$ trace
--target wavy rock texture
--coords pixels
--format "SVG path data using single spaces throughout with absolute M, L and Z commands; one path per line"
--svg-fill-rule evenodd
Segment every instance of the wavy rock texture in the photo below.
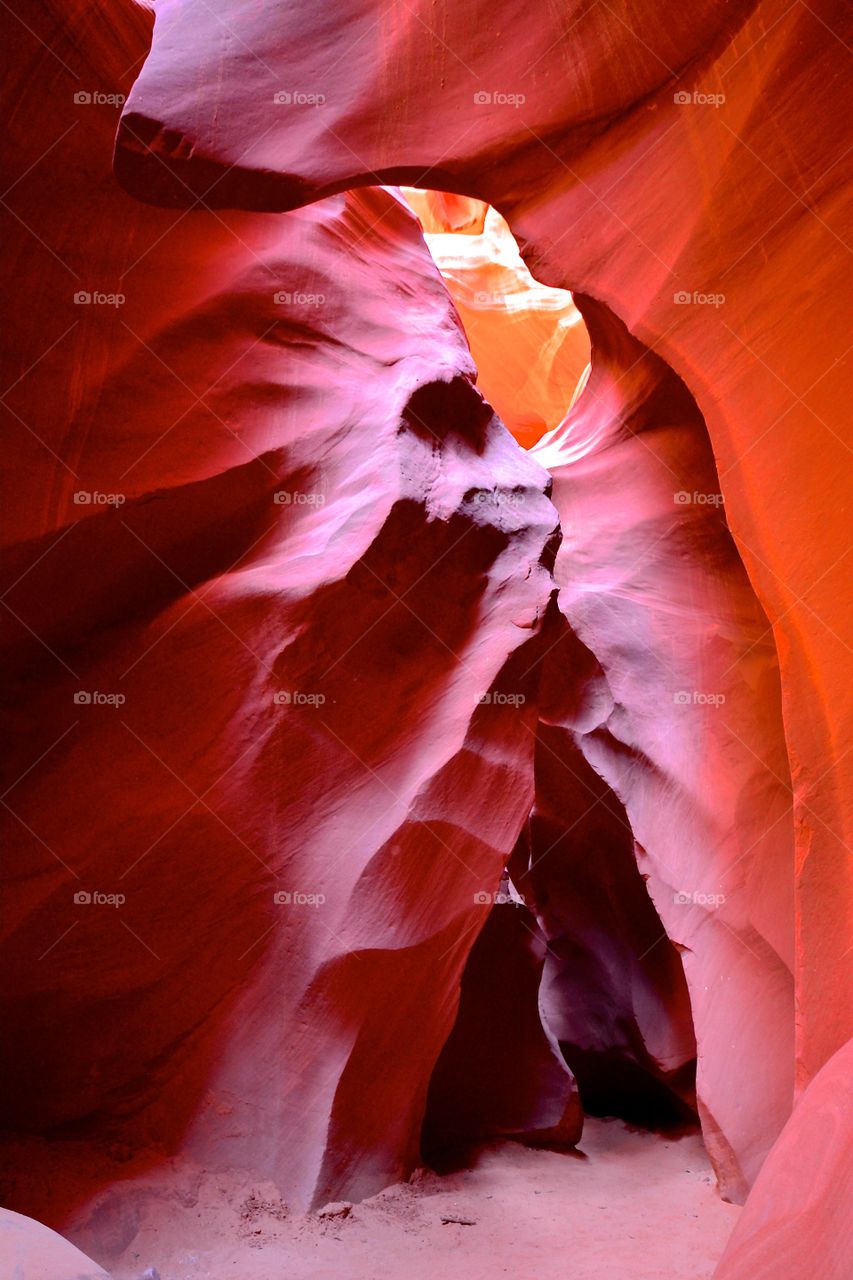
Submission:
M 654 848 L 655 815 L 631 815 L 659 911 L 675 940 L 699 929 L 722 977 L 707 985 L 691 952 L 701 1075 L 735 1099 L 730 1032 L 719 982 L 742 987 L 745 1010 L 759 969 L 761 1062 L 778 1053 L 772 1088 L 734 1134 L 707 1108 L 702 1117 L 732 1194 L 742 1194 L 786 1118 L 785 1079 L 804 1085 L 849 1034 L 850 970 L 844 959 L 853 876 L 843 851 L 851 820 L 838 746 L 850 721 L 850 703 L 837 678 L 846 663 L 842 579 L 847 540 L 842 512 L 847 450 L 838 430 L 844 339 L 838 156 L 827 121 L 842 116 L 847 16 L 838 3 L 788 6 L 781 0 L 732 5 L 709 0 L 686 12 L 649 4 L 573 5 L 531 24 L 521 6 L 470 5 L 374 12 L 355 0 L 331 13 L 278 4 L 274 13 L 167 4 L 159 12 L 153 51 L 126 105 L 116 169 L 131 191 L 175 206 L 216 181 L 214 200 L 257 208 L 287 208 L 355 183 L 382 180 L 454 190 L 498 206 L 523 245 L 536 279 L 596 296 L 685 379 L 707 424 L 731 533 L 779 648 L 787 768 L 773 728 L 757 752 L 735 701 L 728 704 L 732 735 L 709 752 L 716 771 L 679 760 L 679 746 L 712 711 L 661 711 L 663 657 L 648 653 L 653 692 L 617 714 L 627 721 L 642 716 L 657 784 L 640 804 L 685 803 L 700 825 L 676 849 Z M 757 805 L 757 843 L 773 845 L 766 860 L 752 853 L 715 926 L 704 907 L 665 901 L 692 858 L 700 885 L 732 866 L 731 813 L 743 817 L 743 797 Z M 720 641 L 714 679 L 736 658 L 735 681 L 750 683 L 748 642 L 761 640 L 762 618 L 752 603 Z M 617 761 L 606 738 L 595 743 L 596 762 L 630 812 L 638 745 Z M 771 904 L 794 887 L 796 952 L 783 913 L 771 920 Z M 792 869 L 779 795 L 793 795 L 795 846 Z M 738 763 L 752 751 L 758 782 L 733 778 L 728 754 Z M 788 963 L 794 968 L 796 1013 L 781 1013 Z M 674 663 L 695 681 L 679 691 L 710 692 L 705 672 Z M 803 325 L 799 311 L 819 293 L 824 300 Z M 715 590 L 714 540 L 704 594 Z M 818 552 L 810 549 L 816 511 L 821 511 Z M 694 774 L 668 788 L 666 769 Z M 578 606 L 589 628 L 595 600 Z M 245 46 L 259 59 L 247 75 Z M 196 85 L 216 81 L 217 92 L 198 93 Z M 762 937 L 754 961 L 745 950 Z
M 491 937 L 520 983 L 503 1028 L 486 1019 L 496 1056 L 530 1019 L 540 961 L 543 1031 L 515 1092 L 494 1091 L 475 1130 L 577 1134 L 577 1093 L 552 1051 L 560 1040 L 586 1088 L 605 1065 L 680 1103 L 691 1103 L 690 1063 L 697 1052 L 696 1102 L 724 1194 L 743 1199 L 803 1087 L 848 1036 L 846 808 L 840 748 L 851 710 L 843 674 L 844 441 L 839 437 L 844 311 L 837 156 L 826 121 L 842 117 L 843 23 L 837 4 L 572 5 L 530 21 L 529 5 L 234 5 L 223 0 L 165 0 L 120 128 L 115 171 L 140 204 L 117 189 L 109 167 L 117 110 L 146 53 L 151 16 L 130 4 L 47 6 L 11 28 L 19 44 L 9 113 L 16 179 L 8 194 L 23 305 L 12 339 L 7 458 L 17 471 L 5 556 L 6 656 L 19 678 L 7 717 L 18 742 L 5 781 L 10 840 L 7 1122 L 22 1130 L 87 1137 L 104 1156 L 100 1182 L 115 1181 L 115 1161 L 180 1157 L 272 1178 L 295 1207 L 370 1194 L 414 1167 L 435 1062 L 445 1124 L 473 1087 L 463 1071 L 489 995 Z M 486 238 L 488 201 L 506 217 L 538 282 L 576 290 L 594 343 L 591 380 L 570 414 L 526 456 L 480 396 L 461 324 L 410 210 L 378 183 L 424 183 L 452 193 L 428 209 L 434 226 Z M 542 371 L 536 424 L 523 421 L 520 336 L 539 321 L 531 307 L 507 358 L 490 370 L 519 432 L 552 425 L 560 406 Z M 536 946 L 487 904 L 507 864 L 535 919 Z M 105 1261 L 133 1239 L 133 1220 L 95 1206 L 91 1253 Z M 19 1184 L 20 1206 L 65 1221 L 52 1187 Z
M 217 203 L 283 209 L 355 183 L 401 182 L 456 191 L 494 204 L 507 219 L 537 279 L 598 297 L 685 379 L 707 424 L 732 534 L 775 636 L 780 657 L 783 713 L 795 807 L 796 1079 L 801 1088 L 850 1034 L 851 978 L 845 955 L 853 885 L 850 859 L 849 759 L 838 750 L 852 719 L 848 651 L 844 643 L 847 450 L 840 431 L 846 358 L 844 226 L 836 139 L 826 122 L 844 118 L 850 15 L 837 0 L 791 5 L 785 0 L 704 0 L 688 9 L 622 0 L 616 6 L 575 3 L 530 18 L 523 4 L 424 5 L 375 11 L 362 0 L 313 11 L 280 1 L 272 11 L 205 2 L 162 5 L 153 48 L 127 105 L 117 159 L 120 178 L 144 198 L 185 205 L 188 185 Z
M 544 701 L 536 755 L 537 802 L 526 837 L 512 862 L 513 879 L 548 937 L 542 1012 L 577 1075 L 587 1108 L 637 1119 L 679 1114 L 679 1102 L 697 1106 L 724 1196 L 742 1203 L 772 1139 L 788 1119 L 793 1088 L 793 915 L 791 817 L 775 647 L 723 518 L 724 501 L 701 414 L 681 381 L 601 304 L 580 300 L 593 341 L 593 371 L 584 398 L 532 452 L 552 474 L 564 537 L 557 559 L 560 611 L 571 629 L 547 641 Z M 473 235 L 429 235 L 429 243 L 452 291 L 460 291 L 456 262 L 441 242 L 452 238 L 461 263 Z M 496 388 L 527 405 L 525 390 L 505 385 L 497 365 L 480 369 L 481 384 L 494 401 Z M 491 345 L 505 349 L 533 326 L 507 314 Z M 568 379 L 564 400 L 572 399 L 572 352 L 559 362 Z M 698 1093 L 691 1088 L 696 1053 L 688 986 L 698 1038 Z M 551 290 L 562 309 L 577 310 L 564 292 Z M 495 257 L 508 256 L 503 244 L 497 227 Z M 737 1030 L 733 1048 L 723 1029 Z
M 6 1124 L 43 1133 L 65 1125 L 126 1154 L 192 1154 L 209 1168 L 242 1167 L 278 1180 L 292 1206 L 368 1194 L 408 1173 L 416 1161 L 429 1075 L 454 1021 L 461 973 L 475 937 L 532 800 L 535 644 L 550 593 L 556 513 L 545 496 L 548 475 L 519 448 L 473 387 L 474 370 L 457 317 L 410 210 L 383 190 L 334 197 L 291 217 L 151 211 L 126 197 L 109 176 L 115 108 L 71 101 L 77 84 L 120 93 L 145 49 L 145 17 L 129 6 L 104 16 L 82 8 L 38 26 L 79 80 L 20 29 L 16 247 L 28 264 L 28 305 L 13 335 L 10 439 L 19 479 L 6 556 L 7 652 L 20 680 L 7 715 L 18 745 L 7 767 L 9 847 Z M 78 289 L 125 295 L 122 305 L 73 302 Z M 482 700 L 507 685 L 528 703 Z M 570 1074 L 562 1072 L 565 1106 L 577 1105 Z M 34 139 L 58 139 L 48 165 Z
M 640 1036 L 663 1079 L 690 1059 L 689 1015 L 667 936 L 681 953 L 697 1038 L 697 1099 L 705 1140 L 726 1197 L 741 1201 L 789 1113 L 793 1086 L 793 930 L 790 817 L 776 655 L 766 618 L 756 600 L 723 517 L 717 476 L 701 417 L 684 384 L 602 305 L 579 299 L 593 342 L 592 372 L 586 390 L 562 426 L 541 441 L 531 454 L 550 469 L 564 536 L 557 558 L 558 603 L 575 639 L 550 650 L 552 710 L 544 707 L 537 762 L 544 809 L 530 852 L 547 897 L 552 844 L 566 820 L 602 804 L 597 789 L 571 757 L 573 747 L 624 806 L 639 867 L 663 928 L 634 911 L 630 924 L 602 930 L 602 968 L 612 939 L 625 938 L 630 962 L 616 990 L 629 991 Z M 567 842 L 569 858 L 586 835 L 589 861 L 603 848 L 624 868 L 624 852 L 597 828 L 597 807 L 591 813 L 592 839 L 582 825 Z M 571 1017 L 583 1024 L 584 995 L 597 987 L 572 974 Z M 570 687 L 572 670 L 586 676 L 560 703 L 560 682 Z M 579 901 L 567 894 L 568 919 L 584 913 Z M 560 778 L 554 757 L 568 756 L 569 778 Z M 598 880 L 606 887 L 615 873 L 603 868 Z M 622 890 L 617 895 L 625 912 L 632 898 Z M 574 801 L 561 798 L 574 785 Z

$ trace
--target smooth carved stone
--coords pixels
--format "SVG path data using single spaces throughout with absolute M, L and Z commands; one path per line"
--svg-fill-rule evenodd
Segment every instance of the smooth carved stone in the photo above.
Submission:
M 769 884 L 796 902 L 796 1017 L 774 1015 L 774 1035 L 790 1075 L 790 1037 L 795 1025 L 794 1070 L 802 1086 L 853 1032 L 851 971 L 844 958 L 853 899 L 851 754 L 838 751 L 853 719 L 853 684 L 846 645 L 849 454 L 845 442 L 848 272 L 836 126 L 844 118 L 850 11 L 840 0 L 792 6 L 785 0 L 589 5 L 581 0 L 536 13 L 491 1 L 416 3 L 403 13 L 346 0 L 332 8 L 286 3 L 235 10 L 229 0 L 185 0 L 159 7 L 152 50 L 126 105 L 117 148 L 117 175 L 141 199 L 186 206 L 196 191 L 225 206 L 286 209 L 355 183 L 419 183 L 489 202 L 506 217 L 537 280 L 601 299 L 685 380 L 706 423 L 731 531 L 778 648 L 788 762 L 768 761 L 783 788 L 795 779 L 794 859 L 760 866 L 731 896 L 730 909 L 743 919 L 758 912 Z M 699 1010 L 715 1027 L 700 1049 L 707 1063 L 727 1058 L 730 1039 L 726 1018 Z M 785 1116 L 780 1095 L 749 1165 L 752 1177 Z
M 697 1042 L 696 1100 L 708 1148 L 724 1197 L 741 1202 L 789 1114 L 793 1087 L 793 900 L 790 802 L 776 654 L 765 615 L 752 590 L 723 517 L 719 481 L 702 419 L 685 385 L 601 304 L 576 296 L 590 332 L 593 354 L 590 381 L 565 421 L 531 451 L 551 473 L 564 536 L 555 562 L 559 609 L 571 633 L 552 642 L 545 662 L 537 755 L 537 800 L 532 821 L 531 877 L 547 936 L 592 957 L 586 981 L 575 969 L 563 1018 L 567 1039 L 581 1050 L 623 1048 L 622 1060 L 650 1055 L 645 1070 L 683 1095 L 683 1069 L 692 1054 L 688 1009 L 669 938 L 681 954 Z M 622 920 L 633 890 L 620 858 L 629 839 L 662 927 L 638 909 Z M 574 873 L 581 892 L 573 896 L 571 866 L 579 844 L 587 847 L 590 871 Z M 637 1042 L 632 1055 L 610 1019 Z M 620 902 L 615 915 L 606 909 L 607 886 Z M 565 852 L 547 853 L 558 839 Z M 617 820 L 620 804 L 629 828 Z
M 13 331 L 8 457 L 18 476 L 7 523 L 5 655 L 18 677 L 8 717 L 17 745 L 6 761 L 5 1123 L 31 1133 L 72 1125 L 100 1152 L 128 1149 L 157 1161 L 179 1156 L 273 1180 L 293 1208 L 370 1195 L 415 1168 L 430 1074 L 453 1024 L 466 957 L 487 914 L 474 895 L 494 892 L 532 801 L 533 658 L 512 664 L 538 634 L 551 592 L 556 513 L 545 495 L 549 477 L 518 445 L 478 394 L 464 333 L 410 208 L 383 189 L 336 196 L 290 216 L 152 210 L 127 197 L 110 174 L 116 109 L 83 102 L 68 137 L 68 112 L 80 83 L 119 95 L 145 51 L 147 16 L 129 3 L 95 17 L 89 8 L 38 11 L 38 42 L 19 28 L 14 207 L 40 238 L 15 221 L 12 260 L 22 260 L 29 301 Z M 17 1182 L 21 1204 L 49 1203 L 50 1221 L 64 1221 L 73 1206 L 34 1177 Z M 121 1211 L 108 1206 L 98 1231 L 125 1230 Z M 485 696 L 504 683 L 523 703 Z M 105 1153 L 103 1181 L 114 1182 L 115 1164 Z M 44 137 L 61 139 L 43 163 Z M 44 44 L 68 55 L 45 62 Z
M 109 1280 L 109 1274 L 67 1240 L 41 1223 L 2 1207 L 0 1211 L 0 1250 L 5 1274 L 12 1280 Z
M 803 1276 L 820 1275 L 821 1280 L 847 1280 L 853 1244 L 853 1041 L 837 1052 L 801 1095 L 783 1132 L 770 1153 L 745 1206 L 715 1273 L 715 1280 L 799 1280 Z

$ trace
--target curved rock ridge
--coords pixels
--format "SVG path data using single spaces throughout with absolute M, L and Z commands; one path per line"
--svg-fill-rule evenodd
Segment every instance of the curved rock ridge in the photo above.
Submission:
M 629 973 L 669 937 L 681 951 L 698 1048 L 697 1101 L 706 1141 L 724 1196 L 741 1202 L 791 1109 L 793 1088 L 793 871 L 786 761 L 776 655 L 771 633 L 725 523 L 717 475 L 699 412 L 683 383 L 600 303 L 578 298 L 593 344 L 592 375 L 573 412 L 532 451 L 553 476 L 553 495 L 565 534 L 555 563 L 559 607 L 575 637 L 575 671 L 588 673 L 577 690 L 566 675 L 553 683 L 553 711 L 544 708 L 540 750 L 552 775 L 557 755 L 569 775 L 561 784 L 580 795 L 557 814 L 564 823 L 578 809 L 582 841 L 584 813 L 600 797 L 566 753 L 573 745 L 624 806 L 643 878 L 663 926 L 659 936 L 635 947 Z M 689 1017 L 683 999 L 672 1002 L 672 1024 L 660 1018 L 631 977 L 644 1037 L 662 1070 L 679 1069 L 689 1057 Z M 542 849 L 556 839 L 553 782 L 544 791 Z M 534 839 L 532 860 L 543 861 Z
M 853 718 L 845 591 L 849 457 L 845 436 L 849 264 L 837 138 L 829 122 L 845 119 L 851 13 L 837 0 L 791 5 L 785 0 L 706 0 L 688 9 L 647 1 L 588 6 L 581 0 L 531 16 L 524 5 L 414 3 L 404 12 L 347 0 L 331 10 L 292 4 L 234 10 L 226 0 L 164 2 L 158 11 L 153 48 L 126 105 L 117 147 L 117 175 L 140 198 L 180 206 L 204 190 L 211 204 L 286 209 L 348 186 L 381 182 L 427 185 L 485 201 L 505 215 L 537 280 L 601 299 L 687 382 L 707 425 L 732 534 L 778 644 L 788 767 L 776 770 L 781 786 L 794 785 L 796 1080 L 800 1089 L 851 1034 L 851 976 L 845 957 L 853 898 L 849 756 L 842 751 Z
M 417 215 L 425 234 L 450 233 L 466 234 L 477 237 L 483 234 L 489 207 L 484 202 L 451 193 L 404 186 L 402 193 L 406 201 Z
M 633 1015 L 621 1019 L 625 1031 L 635 1026 L 661 1077 L 681 1070 L 692 1056 L 689 1012 L 667 936 L 682 955 L 698 1050 L 697 1102 L 705 1139 L 724 1197 L 741 1202 L 790 1112 L 793 1084 L 793 886 L 789 789 L 774 640 L 725 523 L 719 483 L 701 416 L 686 387 L 659 357 L 645 349 L 602 304 L 578 298 L 594 346 L 589 384 L 564 422 L 531 452 L 551 473 L 564 536 L 555 561 L 559 608 L 575 639 L 555 639 L 545 660 L 549 686 L 537 748 L 537 799 L 530 853 L 532 881 L 553 935 L 561 918 L 570 925 L 566 944 L 591 951 L 586 931 L 599 927 L 591 978 L 572 965 L 567 999 L 571 1041 L 600 1052 L 619 1043 L 611 1026 L 596 1046 L 583 1043 L 603 1021 L 595 1002 L 602 972 L 617 991 L 605 1007 L 614 1021 L 627 988 Z M 602 898 L 631 846 L 663 927 L 655 935 L 653 919 L 601 923 Z M 598 872 L 577 897 L 571 890 L 583 873 L 567 871 L 585 843 Z M 588 776 L 600 774 L 625 810 L 626 823 Z M 607 950 L 621 941 L 626 950 L 616 964 L 624 989 L 613 977 Z M 619 895 L 623 912 L 631 900 L 628 885 Z
M 445 212 L 448 198 L 445 194 L 407 189 L 404 194 L 419 216 L 431 254 L 439 268 L 462 321 L 478 373 L 478 386 L 520 444 L 529 449 L 545 432 L 559 425 L 582 387 L 589 364 L 589 341 L 583 322 L 568 290 L 545 287 L 533 278 L 504 219 L 495 210 L 467 200 L 476 210 L 458 212 L 453 205 Z M 479 209 L 483 209 L 480 232 L 472 221 Z
M 23 1215 L 0 1208 L 0 1251 L 10 1280 L 109 1280 L 108 1273 L 61 1236 L 40 1223 Z
M 416 1164 L 429 1075 L 454 1022 L 464 964 L 532 801 L 533 655 L 550 594 L 557 520 L 543 469 L 521 450 L 477 391 L 464 333 L 410 209 L 383 189 L 336 196 L 288 217 L 151 210 L 126 197 L 110 176 L 115 101 L 145 51 L 147 17 L 131 5 L 40 10 L 33 35 L 18 27 L 13 249 L 24 263 L 28 303 L 12 335 L 7 458 L 18 476 L 5 560 L 6 654 L 19 675 L 6 712 L 17 746 L 7 759 L 6 1124 L 22 1131 L 83 1136 L 103 1153 L 103 1180 L 115 1179 L 111 1150 L 155 1163 L 174 1154 L 276 1180 L 293 1207 L 367 1195 L 407 1175 Z M 48 1193 L 20 1179 L 15 1203 L 28 1207 Z M 60 1226 L 72 1207 L 53 1201 L 40 1216 Z
M 848 1274 L 853 1241 L 850 1210 L 853 1203 L 853 1095 L 853 1042 L 834 1055 L 799 1098 L 791 1117 L 767 1159 L 714 1274 L 716 1280 L 797 1280 L 814 1272 L 817 1264 L 822 1280 L 843 1280 Z

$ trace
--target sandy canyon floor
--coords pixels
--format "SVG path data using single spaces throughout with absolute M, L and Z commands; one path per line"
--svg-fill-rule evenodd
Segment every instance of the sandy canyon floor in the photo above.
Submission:
M 621 1122 L 588 1119 L 578 1153 L 531 1149 L 512 1142 L 489 1143 L 476 1149 L 470 1168 L 441 1175 L 426 1170 L 347 1210 L 346 1205 L 309 1216 L 291 1215 L 270 1186 L 235 1187 L 229 1179 L 202 1174 L 188 1193 L 185 1178 L 169 1203 L 145 1195 L 143 1180 L 131 1194 L 139 1215 L 139 1231 L 112 1268 L 116 1280 L 137 1280 L 154 1267 L 162 1280 L 420 1280 L 481 1280 L 488 1276 L 506 1276 L 516 1280 L 704 1280 L 711 1275 L 741 1210 L 718 1199 L 706 1154 L 696 1133 L 675 1137 L 631 1130 Z

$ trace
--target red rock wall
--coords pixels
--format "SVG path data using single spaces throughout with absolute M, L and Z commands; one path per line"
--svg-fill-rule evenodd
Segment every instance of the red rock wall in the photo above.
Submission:
M 361 4 L 315 14 L 280 4 L 274 24 L 268 12 L 240 14 L 241 40 L 264 57 L 255 77 L 240 76 L 227 33 L 192 5 L 163 5 L 152 54 L 128 102 L 117 173 L 139 195 L 178 205 L 215 179 L 217 199 L 253 207 L 288 207 L 354 182 L 389 180 L 453 189 L 491 202 L 506 215 L 539 279 L 598 297 L 683 377 L 705 419 L 734 542 L 770 624 L 781 662 L 781 700 L 789 768 L 772 746 L 754 762 L 763 795 L 794 795 L 795 1079 L 803 1085 L 849 1034 L 849 966 L 845 964 L 850 888 L 841 732 L 850 712 L 845 644 L 843 474 L 848 455 L 840 429 L 844 257 L 835 140 L 825 121 L 843 117 L 844 12 L 840 5 L 722 4 L 710 2 L 688 10 L 628 4 L 574 8 L 530 23 L 519 6 L 443 6 L 424 15 L 386 12 L 375 26 Z M 772 918 L 771 898 L 786 891 L 775 862 L 785 858 L 784 820 L 775 800 L 769 810 L 779 841 L 744 896 L 751 916 L 767 916 L 762 931 L 786 933 L 785 914 Z M 745 1179 L 752 1179 L 785 1113 L 782 1083 L 740 1161 Z M 771 1011 L 783 997 L 773 981 L 762 1028 L 779 1052 L 780 1080 L 790 1073 L 789 1021 Z M 740 782 L 729 781 L 753 746 L 733 745 L 733 768 L 711 784 L 727 791 L 721 813 L 730 814 Z M 726 1020 L 708 1008 L 714 1031 L 703 1040 L 705 1062 L 726 1057 Z M 725 969 L 739 970 L 742 945 L 733 938 Z M 341 60 L 356 40 L 361 52 L 341 73 Z M 205 35 L 190 52 L 190 28 Z
M 544 495 L 548 475 L 515 444 L 473 387 L 473 367 L 459 323 L 410 210 L 383 190 L 332 198 L 292 216 L 153 211 L 122 193 L 109 170 L 116 108 L 72 101 L 79 83 L 106 95 L 123 91 L 145 49 L 146 19 L 131 7 L 99 14 L 88 8 L 41 20 L 37 34 L 63 61 L 19 29 L 13 234 L 23 300 L 12 336 L 7 457 L 17 476 L 6 547 L 6 652 L 18 676 L 7 719 L 17 745 L 7 764 L 6 1123 L 32 1132 L 60 1125 L 131 1153 L 191 1152 L 212 1169 L 232 1165 L 275 1176 L 293 1204 L 368 1194 L 408 1173 L 419 1158 L 420 1126 L 432 1067 L 452 1026 L 467 954 L 531 804 L 534 709 L 530 649 L 551 592 L 555 511 Z M 531 695 L 525 709 L 482 699 L 505 680 Z M 125 296 L 119 305 L 74 302 L 77 290 Z
M 462 192 L 496 204 L 522 242 L 537 279 L 597 296 L 685 379 L 707 423 L 733 536 L 771 626 L 781 660 L 783 712 L 795 806 L 796 980 L 796 1077 L 801 1087 L 849 1035 L 850 977 L 844 957 L 851 900 L 848 758 L 839 753 L 850 718 L 845 582 L 847 450 L 842 427 L 846 257 L 835 122 L 844 118 L 849 12 L 836 0 L 791 7 L 783 0 L 730 4 L 712 0 L 685 9 L 636 2 L 550 11 L 533 23 L 525 6 L 485 4 L 382 11 L 379 21 L 361 0 L 330 10 L 278 4 L 274 22 L 268 10 L 246 10 L 219 23 L 208 6 L 164 4 L 154 48 L 129 102 L 118 170 L 124 181 L 145 197 L 184 204 L 187 183 L 198 191 L 217 181 L 209 199 L 255 207 L 284 208 L 353 182 L 400 181 Z M 198 93 L 196 85 L 216 82 L 217 93 Z M 249 75 L 243 45 L 256 55 Z M 237 22 L 240 45 L 227 31 Z
M 623 804 L 657 913 L 681 956 L 696 1023 L 702 1123 L 728 1195 L 742 1196 L 790 1110 L 794 1067 L 805 1083 L 847 1036 L 845 824 L 838 745 L 849 722 L 843 673 L 841 358 L 840 221 L 830 119 L 839 118 L 839 7 L 721 4 L 660 13 L 633 3 L 529 21 L 522 6 L 373 11 L 369 5 L 243 7 L 163 3 L 153 49 L 129 101 L 116 169 L 130 191 L 171 207 L 154 211 L 119 191 L 109 170 L 115 106 L 89 98 L 127 92 L 145 52 L 150 18 L 132 6 L 49 8 L 11 29 L 19 45 L 9 114 L 18 180 L 8 196 L 21 303 L 12 337 L 7 455 L 17 477 L 6 554 L 7 653 L 20 680 L 8 712 L 17 750 L 9 766 L 11 1121 L 28 1130 L 73 1122 L 97 1137 L 269 1173 L 296 1204 L 373 1191 L 413 1167 L 432 1067 L 452 1029 L 465 961 L 533 801 L 536 734 L 582 756 Z M 491 201 L 506 215 L 539 279 L 604 300 L 586 307 L 598 354 L 588 395 L 535 456 L 552 470 L 565 540 L 555 566 L 563 616 L 599 666 L 590 701 L 540 714 L 536 701 L 557 525 L 542 465 L 519 450 L 479 396 L 461 327 L 412 217 L 389 192 L 335 193 L 383 181 L 426 183 Z M 655 1071 L 677 1071 L 691 1051 L 670 945 L 663 974 L 622 961 L 637 983 L 631 1014 Z M 710 504 L 674 501 L 683 492 L 723 495 L 734 546 Z M 73 901 L 93 892 L 125 895 L 121 906 Z M 652 996 L 669 982 L 673 1003 L 655 1016 Z M 268 212 L 323 197 L 285 220 Z M 125 299 L 74 303 L 79 291 Z

